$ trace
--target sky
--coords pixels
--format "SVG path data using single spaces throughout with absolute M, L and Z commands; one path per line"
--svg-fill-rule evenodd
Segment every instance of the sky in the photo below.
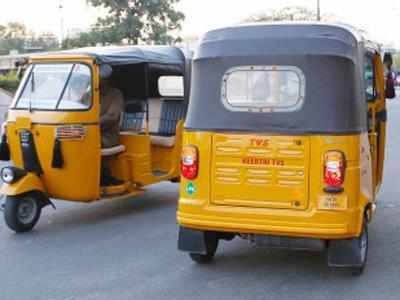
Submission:
M 18 21 L 24 23 L 36 32 L 53 32 L 60 37 L 63 31 L 64 36 L 73 29 L 87 29 L 101 12 L 95 9 L 88 7 L 85 0 L 0 0 L 0 2 L 8 2 L 0 9 L 0 24 L 12 21 Z M 315 10 L 317 0 L 186 0 L 182 0 L 177 6 L 186 16 L 182 31 L 182 36 L 198 36 L 211 29 L 236 24 L 250 15 L 266 12 L 271 9 L 277 9 L 287 6 L 305 6 Z M 333 15 L 338 20 L 366 30 L 374 40 L 383 43 L 390 43 L 400 48 L 400 0 L 395 0 L 320 0 L 322 14 Z M 58 9 L 61 2 L 63 6 L 63 10 Z

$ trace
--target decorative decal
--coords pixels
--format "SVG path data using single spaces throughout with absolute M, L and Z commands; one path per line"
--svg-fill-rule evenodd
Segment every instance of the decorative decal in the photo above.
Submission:
M 196 193 L 196 189 L 195 185 L 191 182 L 187 183 L 187 184 L 185 189 L 187 194 L 190 196 L 194 195 Z
M 264 147 L 270 146 L 269 145 L 269 140 L 267 139 L 261 139 L 253 138 L 250 140 L 251 146 Z
M 85 138 L 86 132 L 85 128 L 81 125 L 68 125 L 70 126 L 65 126 L 57 127 L 56 130 L 56 139 L 61 140 L 81 140 Z
M 282 160 L 272 159 L 264 158 L 250 157 L 246 157 L 242 159 L 242 163 L 244 164 L 251 165 L 261 165 L 280 166 L 284 166 L 285 164 L 286 163 Z

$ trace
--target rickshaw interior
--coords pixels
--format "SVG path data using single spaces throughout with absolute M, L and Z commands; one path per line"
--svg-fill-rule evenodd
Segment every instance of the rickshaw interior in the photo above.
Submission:
M 179 176 L 177 172 L 177 159 L 180 153 L 180 137 L 182 133 L 182 123 L 186 110 L 187 103 L 184 98 L 184 81 L 182 69 L 171 66 L 152 64 L 138 64 L 130 65 L 114 66 L 111 81 L 112 86 L 119 89 L 123 93 L 126 110 L 122 112 L 120 138 L 121 146 L 114 149 L 102 149 L 102 156 L 109 156 L 111 161 L 112 173 L 118 178 L 128 182 L 134 182 L 140 185 L 145 185 L 159 181 L 163 178 L 169 178 L 174 179 Z

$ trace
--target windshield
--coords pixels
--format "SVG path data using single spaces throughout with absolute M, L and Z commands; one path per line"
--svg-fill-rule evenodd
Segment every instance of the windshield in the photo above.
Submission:
M 15 108 L 54 110 L 87 110 L 90 106 L 92 97 L 91 74 L 90 68 L 86 65 L 77 63 L 76 64 L 65 63 L 61 64 L 37 64 L 32 66 L 16 103 Z

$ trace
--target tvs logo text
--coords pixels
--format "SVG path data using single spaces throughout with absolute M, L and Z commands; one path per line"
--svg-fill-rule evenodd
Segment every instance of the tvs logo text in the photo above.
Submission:
M 251 165 L 260 165 L 279 166 L 284 166 L 285 164 L 283 160 L 272 159 L 264 158 L 247 157 L 242 159 L 242 163 L 244 164 Z
M 250 139 L 250 142 L 251 146 L 260 147 L 265 147 L 269 146 L 269 140 L 267 139 L 257 139 L 253 138 L 255 139 Z

